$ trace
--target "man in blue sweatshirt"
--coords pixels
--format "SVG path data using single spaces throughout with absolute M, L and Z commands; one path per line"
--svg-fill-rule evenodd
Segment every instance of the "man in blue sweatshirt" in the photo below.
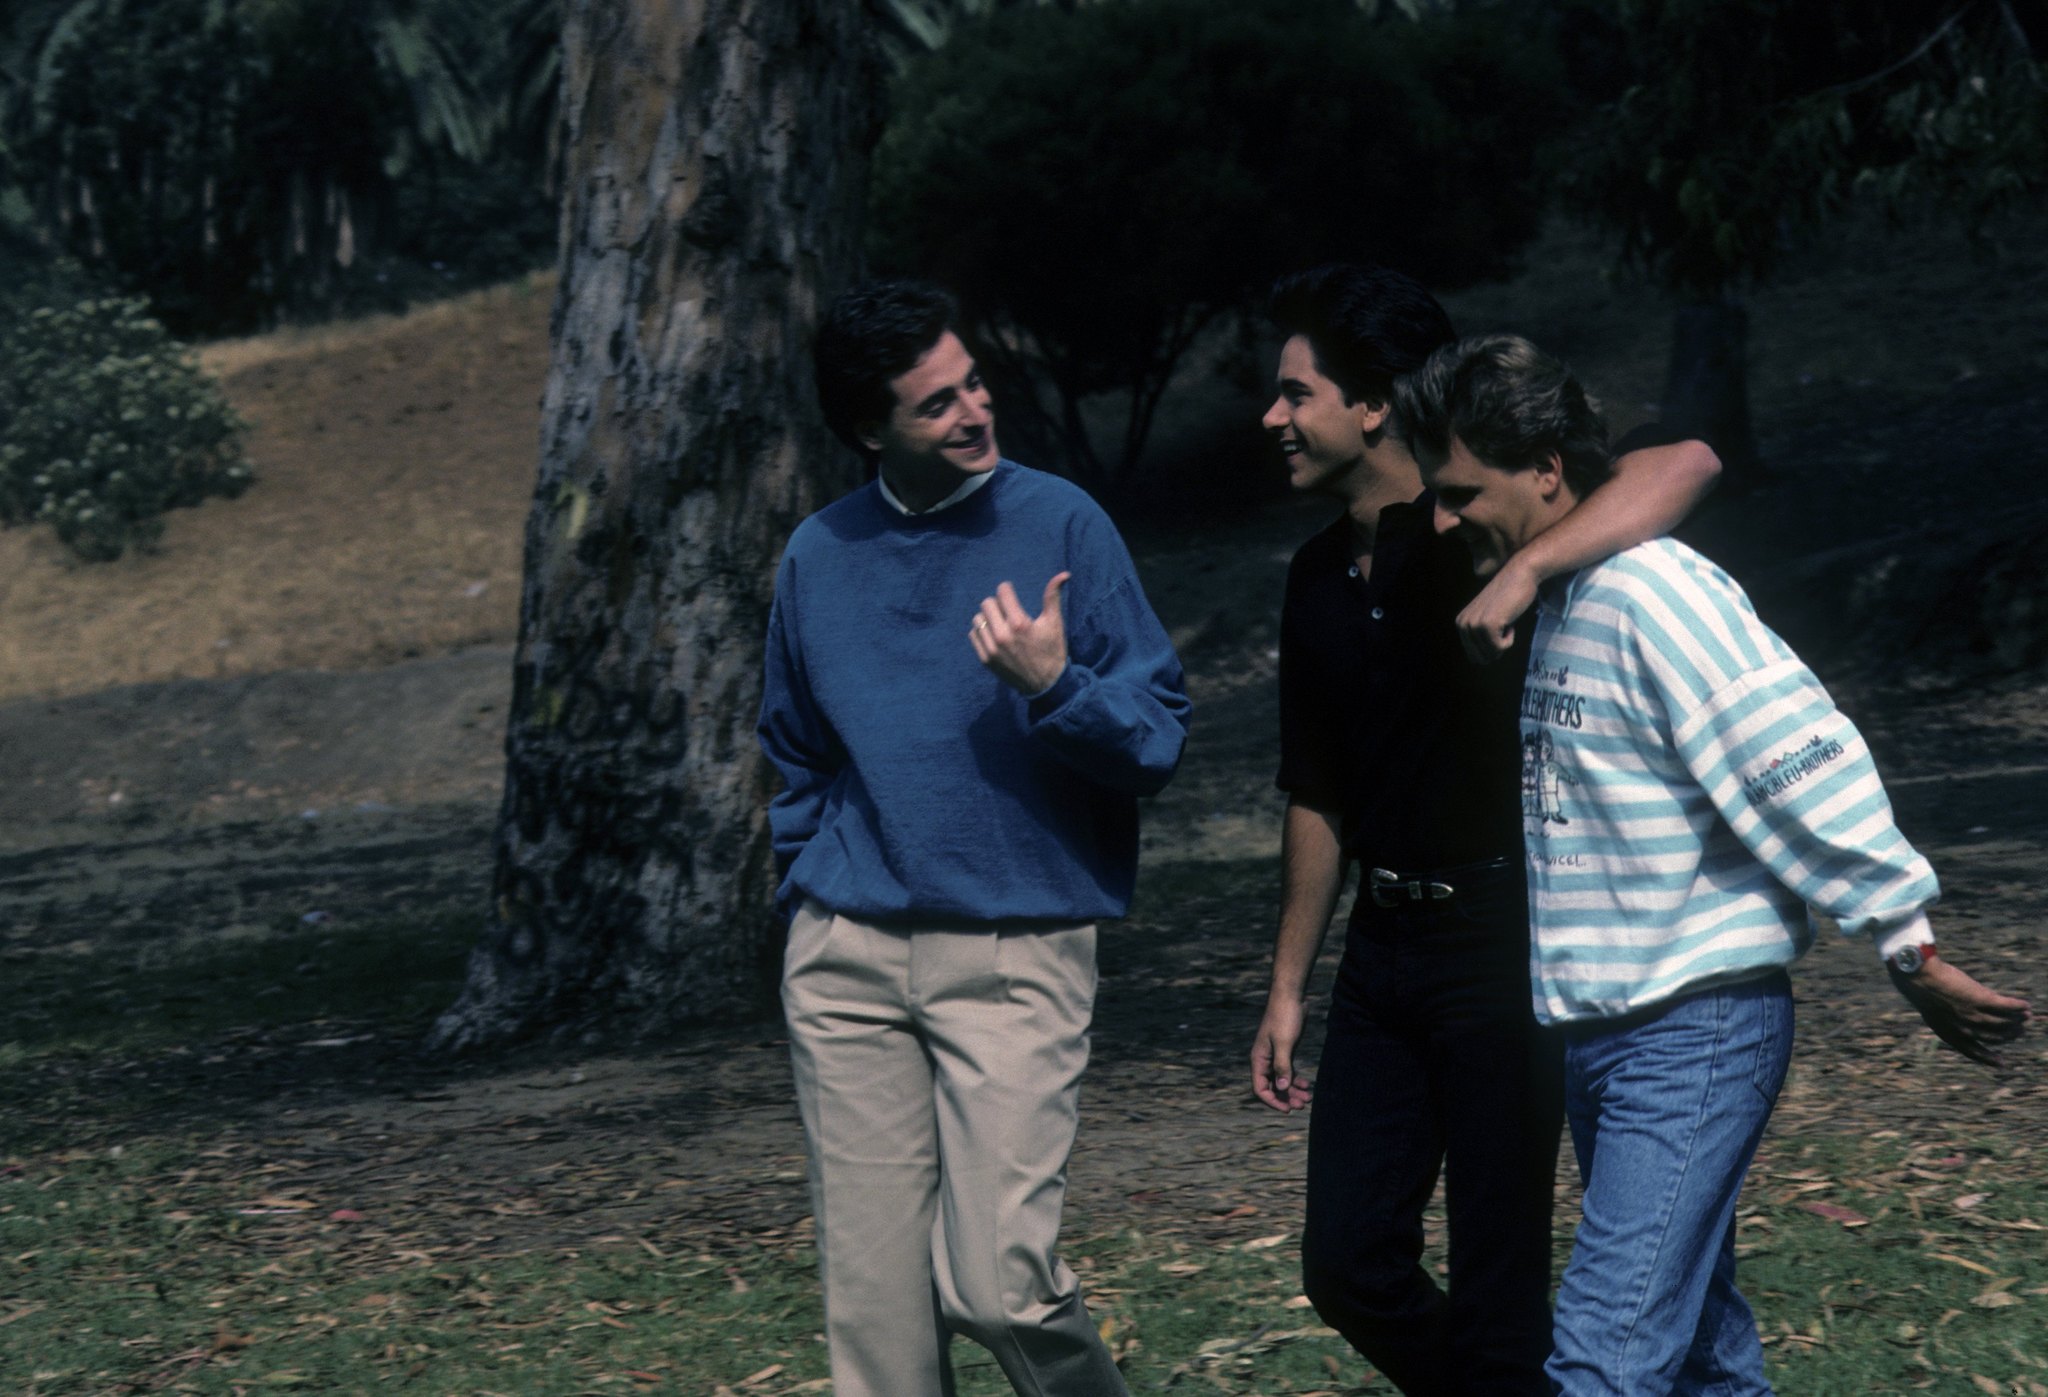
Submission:
M 1126 912 L 1137 868 L 1137 798 L 1163 788 L 1182 754 L 1189 708 L 1177 659 L 1108 517 L 1076 486 L 1000 459 L 989 392 L 955 330 L 952 299 L 925 283 L 886 280 L 853 288 L 828 310 L 814 347 L 819 398 L 832 429 L 877 467 L 877 479 L 806 520 L 791 537 L 775 583 L 759 737 L 786 784 L 769 811 L 784 903 L 794 909 L 782 983 L 801 1115 L 805 1124 L 832 1374 L 838 1397 L 939 1397 L 954 1390 L 946 1348 L 957 1331 L 989 1348 L 1018 1392 L 1054 1397 L 1113 1397 L 1127 1390 L 1055 1248 L 1095 990 L 1095 923 Z

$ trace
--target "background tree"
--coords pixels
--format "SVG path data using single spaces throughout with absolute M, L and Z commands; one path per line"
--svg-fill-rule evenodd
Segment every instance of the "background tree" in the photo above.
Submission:
M 2048 89 L 2039 55 L 2048 24 L 2037 0 L 1581 0 L 1559 14 L 1577 79 L 1599 102 L 1566 169 L 1565 204 L 1618 232 L 1623 254 L 1658 277 L 1678 301 L 1663 413 L 1666 424 L 1713 442 L 1736 478 L 1757 461 L 1746 390 L 1747 325 L 1741 292 L 1770 273 L 1797 239 L 1816 230 L 1860 190 L 1898 206 L 1915 199 L 1946 202 L 1967 220 L 2048 176 Z
M 463 1048 L 541 1028 L 645 1030 L 690 1017 L 758 1011 L 774 946 L 771 857 L 763 815 L 772 777 L 754 739 L 761 648 L 779 547 L 802 516 L 851 483 L 852 460 L 815 417 L 806 344 L 819 308 L 856 273 L 864 159 L 875 132 L 877 82 L 859 0 L 569 0 L 564 28 L 565 234 L 538 482 L 530 520 L 491 921 L 461 998 L 436 1027 L 440 1047 Z
M 943 49 L 913 64 L 897 83 L 891 120 L 876 153 L 870 244 L 878 267 L 922 270 L 957 289 L 1003 379 L 1006 410 L 1050 419 L 1069 473 L 1101 494 L 1127 482 L 1177 364 L 1202 330 L 1287 269 L 1339 257 L 1383 260 L 1450 288 L 1505 271 L 1540 219 L 1534 152 L 1561 100 L 1543 49 L 1491 15 L 1374 25 L 1348 0 L 1126 0 L 1078 9 L 1015 8 L 958 28 Z M 1129 395 L 1121 441 L 1099 452 L 1084 425 L 1082 402 L 1115 390 Z M 1040 408 L 1031 383 L 1049 383 L 1054 405 Z

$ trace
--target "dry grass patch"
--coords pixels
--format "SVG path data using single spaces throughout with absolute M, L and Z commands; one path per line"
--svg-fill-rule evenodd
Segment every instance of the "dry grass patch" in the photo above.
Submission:
M 550 279 L 533 279 L 392 317 L 215 345 L 200 356 L 252 427 L 248 452 L 259 478 L 245 497 L 172 514 L 157 550 L 104 565 L 80 565 L 43 529 L 0 532 L 0 698 L 74 695 L 117 684 L 248 674 L 287 668 L 358 668 L 514 638 L 523 527 L 537 459 L 538 404 L 546 373 Z

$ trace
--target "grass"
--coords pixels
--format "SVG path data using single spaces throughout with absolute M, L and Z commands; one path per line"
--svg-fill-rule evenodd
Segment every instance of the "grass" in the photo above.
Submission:
M 653 1257 L 623 1238 L 454 1266 L 421 1259 L 293 1202 L 187 1183 L 199 1141 L 57 1157 L 7 1168 L 0 1192 L 0 1390 L 22 1394 L 269 1391 L 569 1394 L 603 1391 L 822 1393 L 826 1371 L 811 1253 L 797 1246 L 723 1255 Z M 1757 1310 L 1777 1386 L 1801 1394 L 1948 1392 L 2048 1393 L 2037 1215 L 2048 1215 L 2048 1189 L 2013 1151 L 1985 1141 L 1964 1164 L 1919 1159 L 1893 1141 L 1841 1138 L 1815 1142 L 1759 1169 L 1744 1220 L 1743 1286 Z M 1135 1389 L 1306 1395 L 1389 1391 L 1299 1299 L 1294 1233 L 1221 1247 L 1127 1230 L 1073 1238 L 1067 1252 Z M 954 1349 L 964 1397 L 994 1397 L 1009 1390 L 988 1354 L 964 1341 Z M 1945 1190 L 1980 1164 L 2004 1169 L 1994 1191 L 1964 1208 L 1931 1206 L 1914 1188 Z M 1822 1180 L 1831 1206 L 1868 1220 L 1851 1224 L 1807 1210 L 1798 1186 Z
M 289 925 L 263 937 L 142 952 L 14 951 L 7 969 L 0 1110 L 10 1142 L 0 1157 L 0 1392 L 23 1394 L 334 1392 L 790 1394 L 828 1390 L 813 1258 L 801 1228 L 708 1244 L 602 1233 L 523 1237 L 502 1217 L 482 1223 L 498 1240 L 478 1248 L 476 1202 L 441 1203 L 406 1193 L 402 1146 L 355 1140 L 362 1180 L 383 1179 L 379 1204 L 336 1208 L 354 1184 L 318 1181 L 290 1160 L 290 1135 L 257 1152 L 220 1142 L 206 1097 L 169 1111 L 151 1059 L 228 1063 L 197 1079 L 214 1092 L 296 1090 L 314 1053 L 260 1067 L 232 1055 L 281 1054 L 331 1036 L 410 1040 L 451 996 L 477 929 L 473 918 L 434 914 L 336 928 Z M 1786 1393 L 1991 1392 L 2048 1397 L 2047 1285 L 2039 1267 L 2048 1186 L 2025 1134 L 1821 1133 L 1791 1129 L 1768 1140 L 1747 1188 L 1740 1222 L 1742 1286 L 1755 1307 L 1774 1379 Z M 1223 1242 L 1200 1241 L 1153 1221 L 1074 1233 L 1065 1249 L 1135 1390 L 1334 1397 L 1391 1391 L 1307 1307 L 1298 1287 L 1298 1232 L 1283 1217 L 1270 1235 Z M 964 1397 L 997 1397 L 1009 1389 L 990 1355 L 964 1340 L 953 1350 Z M 622 1139 L 607 1164 L 620 1190 L 650 1185 Z M 1557 1260 L 1569 1249 L 1567 1198 Z

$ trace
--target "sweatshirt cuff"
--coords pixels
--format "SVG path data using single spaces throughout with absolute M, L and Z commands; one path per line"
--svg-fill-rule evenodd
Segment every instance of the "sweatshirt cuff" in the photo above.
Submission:
M 1928 916 L 1923 912 L 1916 912 L 1888 929 L 1878 929 L 1873 932 L 1873 940 L 1880 958 L 1888 959 L 1906 946 L 1930 945 L 1936 942 Z
M 1037 721 L 1055 711 L 1077 693 L 1085 682 L 1076 665 L 1069 661 L 1051 685 L 1035 694 L 1026 696 L 1029 705 L 1028 716 L 1033 721 Z

